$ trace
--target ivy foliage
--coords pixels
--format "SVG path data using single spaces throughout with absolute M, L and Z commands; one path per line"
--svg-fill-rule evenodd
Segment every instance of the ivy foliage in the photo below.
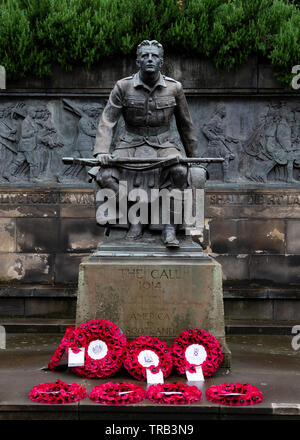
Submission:
M 300 63 L 300 9 L 298 0 L 118 0 L 0 0 L 0 64 L 5 66 L 9 78 L 19 78 L 29 73 L 42 77 L 51 74 L 52 65 L 58 64 L 68 71 L 76 65 L 91 66 L 101 66 L 101 62 L 106 58 L 123 54 L 135 54 L 136 46 L 144 39 L 156 39 L 164 45 L 166 51 L 211 58 L 217 67 L 229 70 L 244 63 L 253 54 L 261 55 L 271 62 L 279 79 L 285 84 L 290 84 L 292 66 Z

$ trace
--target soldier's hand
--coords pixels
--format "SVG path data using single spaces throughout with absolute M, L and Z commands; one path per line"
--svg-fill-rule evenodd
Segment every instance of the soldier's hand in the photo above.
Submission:
M 181 157 L 181 155 L 179 154 L 172 154 L 170 155 L 169 155 L 165 158 L 168 160 L 177 159 L 175 162 L 175 163 L 180 161 L 178 159 L 182 158 Z
M 100 164 L 103 165 L 107 165 L 110 159 L 112 159 L 112 155 L 111 155 L 107 153 L 101 153 L 97 155 L 97 160 L 99 160 Z
M 169 159 L 176 158 L 176 157 L 180 158 L 182 156 L 179 154 L 171 154 L 166 157 Z

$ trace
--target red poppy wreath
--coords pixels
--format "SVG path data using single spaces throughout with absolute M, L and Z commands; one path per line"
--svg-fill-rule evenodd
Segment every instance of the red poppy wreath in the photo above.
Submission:
M 174 367 L 180 375 L 185 375 L 187 371 L 194 373 L 196 372 L 196 367 L 201 365 L 204 377 L 209 377 L 217 370 L 221 363 L 223 358 L 223 354 L 218 340 L 211 334 L 201 329 L 190 329 L 182 332 L 174 341 L 171 347 L 171 351 Z
M 47 367 L 51 370 L 55 370 L 58 366 L 65 351 L 67 351 L 69 346 L 69 339 L 73 333 L 75 329 L 74 325 L 67 328 L 65 333 L 60 344 L 56 349 Z
M 96 378 L 109 377 L 115 375 L 121 368 L 126 348 L 127 341 L 126 337 L 116 325 L 106 320 L 93 320 L 82 324 L 77 328 L 72 327 L 68 328 L 64 336 L 60 345 L 54 353 L 48 366 L 49 369 L 54 370 L 57 366 L 65 350 L 68 358 L 68 349 L 71 348 L 74 353 L 78 353 L 83 347 L 85 352 L 84 359 L 84 365 L 71 368 L 73 372 L 83 377 L 92 378 Z
M 48 383 L 42 383 L 32 388 L 29 394 L 29 399 L 36 402 L 40 403 L 53 404 L 60 404 L 71 403 L 82 400 L 87 397 L 87 393 L 85 387 L 77 383 L 68 384 L 58 379 L 56 382 Z
M 200 401 L 202 396 L 202 392 L 195 386 L 191 386 L 183 384 L 178 382 L 179 383 L 172 383 L 164 384 L 152 385 L 147 389 L 146 398 L 154 402 L 164 404 L 189 404 L 195 402 Z
M 210 401 L 221 404 L 233 406 L 240 406 L 251 405 L 259 403 L 263 401 L 263 396 L 260 390 L 250 384 L 232 383 L 229 384 L 225 383 L 220 385 L 213 385 L 208 388 L 206 392 L 206 398 Z
M 124 361 L 124 366 L 129 373 L 137 380 L 145 380 L 147 376 L 147 368 L 150 368 L 151 373 L 156 374 L 161 370 L 164 378 L 168 377 L 172 369 L 172 358 L 166 343 L 155 337 L 145 336 L 141 336 L 128 343 Z
M 124 383 L 117 383 L 107 382 L 109 383 L 102 384 L 93 388 L 90 393 L 89 398 L 94 401 L 98 403 L 109 405 L 120 405 L 131 404 L 140 402 L 145 399 L 146 394 L 144 389 L 137 385 L 130 383 L 122 382 Z

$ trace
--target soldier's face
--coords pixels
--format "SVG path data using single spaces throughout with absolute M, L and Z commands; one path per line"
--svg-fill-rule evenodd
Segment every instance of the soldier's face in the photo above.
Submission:
M 37 107 L 35 110 L 35 118 L 38 119 L 43 119 L 44 114 L 44 110 L 41 108 Z
M 34 108 L 30 108 L 28 112 L 28 114 L 30 117 L 34 119 L 36 116 L 36 110 Z
M 141 50 L 137 59 L 137 64 L 142 72 L 153 74 L 158 73 L 163 63 L 162 57 L 161 57 L 159 48 L 151 46 L 147 47 L 145 47 Z

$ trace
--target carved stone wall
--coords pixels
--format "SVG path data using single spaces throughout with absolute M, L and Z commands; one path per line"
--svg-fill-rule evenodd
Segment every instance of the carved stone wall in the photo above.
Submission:
M 298 319 L 300 301 L 300 195 L 300 96 L 296 93 L 286 93 L 273 78 L 269 66 L 261 65 L 254 58 L 233 74 L 217 72 L 208 61 L 170 58 L 166 60 L 166 74 L 183 82 L 199 142 L 199 153 L 203 156 L 226 157 L 225 164 L 209 165 L 210 179 L 207 184 L 206 209 L 207 250 L 222 264 L 224 276 L 225 309 L 227 320 L 291 321 Z M 91 156 L 97 122 L 108 97 L 108 92 L 116 80 L 135 71 L 133 61 L 123 60 L 115 70 L 109 64 L 98 71 L 84 72 L 62 75 L 60 71 L 48 80 L 41 81 L 30 78 L 18 83 L 8 83 L 7 89 L 0 94 L 0 236 L 0 319 L 74 318 L 78 270 L 79 263 L 92 252 L 103 238 L 103 228 L 96 225 L 93 192 L 84 167 L 63 165 L 62 156 Z M 117 128 L 116 137 L 123 131 L 122 119 Z
M 82 166 L 65 166 L 60 159 L 64 156 L 74 155 L 78 157 L 91 157 L 96 133 L 97 124 L 104 105 L 104 99 L 97 100 L 99 101 L 83 99 L 32 99 L 24 97 L 23 101 L 2 99 L 0 105 L 0 154 L 2 158 L 0 174 L 1 183 L 40 184 L 58 183 L 75 185 L 87 182 L 87 172 Z
M 198 139 L 200 155 L 208 157 L 225 157 L 224 164 L 209 164 L 210 183 L 233 183 L 247 186 L 254 182 L 262 185 L 277 183 L 284 187 L 288 185 L 295 187 L 299 184 L 300 158 L 300 102 L 296 96 L 284 101 L 280 97 L 267 99 L 259 97 L 251 98 L 239 97 L 205 98 L 189 96 L 188 100 Z M 80 165 L 63 165 L 61 158 L 65 156 L 91 157 L 95 139 L 97 123 L 105 103 L 105 98 L 89 100 L 83 98 L 39 99 L 24 98 L 23 101 L 2 99 L 0 105 L 0 180 L 1 184 L 77 184 L 88 183 L 86 170 Z M 124 128 L 124 124 L 121 118 L 115 137 L 119 136 Z M 177 132 L 173 120 L 173 128 L 175 136 Z

